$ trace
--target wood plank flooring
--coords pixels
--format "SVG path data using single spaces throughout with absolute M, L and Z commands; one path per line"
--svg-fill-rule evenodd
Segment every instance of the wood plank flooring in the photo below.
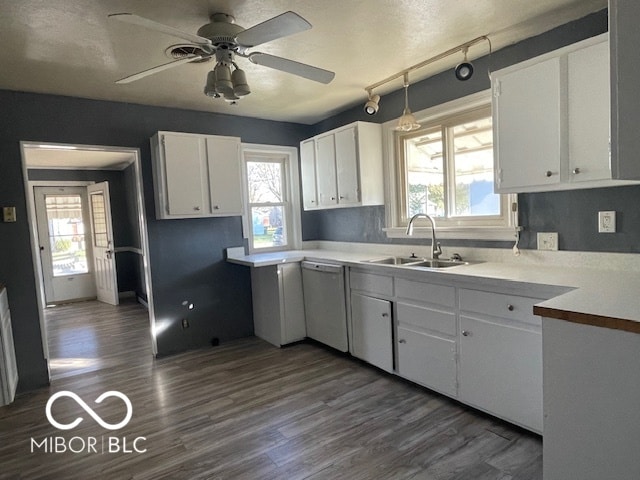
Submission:
M 113 307 L 91 302 L 49 312 L 51 357 L 60 360 L 51 387 L 19 396 L 14 404 L 0 408 L 0 479 L 255 479 L 318 480 L 323 479 L 506 480 L 542 479 L 542 439 L 324 347 L 303 343 L 280 350 L 254 337 L 153 361 L 151 354 L 146 310 L 135 304 Z M 134 408 L 130 422 L 120 430 L 110 431 L 99 426 L 76 402 L 64 397 L 55 402 L 51 412 L 57 421 L 65 424 L 80 416 L 85 419 L 73 430 L 57 430 L 47 420 L 44 407 L 52 394 L 64 390 L 75 392 L 106 422 L 116 423 L 123 418 L 124 405 L 120 399 L 107 399 L 99 406 L 93 401 L 108 389 L 126 393 Z M 111 437 L 132 442 L 135 438 L 146 437 L 137 444 L 145 453 L 91 453 L 47 453 L 37 448 L 31 454 L 31 439 L 61 437 L 78 451 L 83 440 L 95 436 L 99 443 Z M 77 360 L 65 364 L 63 354 Z

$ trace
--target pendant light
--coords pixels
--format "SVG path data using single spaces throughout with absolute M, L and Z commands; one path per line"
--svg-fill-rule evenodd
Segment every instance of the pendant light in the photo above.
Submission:
M 399 131 L 409 132 L 420 128 L 421 126 L 416 120 L 409 107 L 408 100 L 408 90 L 409 84 L 408 77 L 408 73 L 404 73 L 404 82 L 405 104 L 402 116 L 398 119 L 398 124 L 395 129 Z

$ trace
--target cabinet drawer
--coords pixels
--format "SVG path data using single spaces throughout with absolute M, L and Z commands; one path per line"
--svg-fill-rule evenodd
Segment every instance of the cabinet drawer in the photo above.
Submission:
M 387 296 L 393 296 L 393 278 L 391 277 L 355 271 L 351 270 L 350 273 L 350 289 Z
M 533 314 L 533 306 L 544 299 L 540 299 L 488 292 L 464 289 L 459 289 L 459 295 L 460 309 L 464 311 L 505 318 L 530 324 L 537 326 L 541 326 L 541 319 Z
M 397 319 L 399 323 L 433 331 L 452 336 L 456 336 L 456 317 L 454 312 L 448 312 L 436 310 L 421 306 L 409 304 L 401 302 L 397 302 Z
M 408 299 L 440 305 L 453 308 L 455 305 L 455 287 L 427 283 L 397 278 L 396 281 L 396 293 L 398 297 Z

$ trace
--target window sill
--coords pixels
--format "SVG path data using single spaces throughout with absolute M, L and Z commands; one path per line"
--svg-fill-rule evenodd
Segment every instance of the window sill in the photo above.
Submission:
M 437 227 L 436 234 L 437 239 L 481 240 L 490 241 L 510 241 L 515 240 L 515 231 L 514 227 Z M 388 238 L 409 238 L 406 234 L 406 228 L 401 227 L 383 228 L 383 230 Z M 431 228 L 427 227 L 415 227 L 413 231 L 413 237 L 418 238 L 431 238 Z

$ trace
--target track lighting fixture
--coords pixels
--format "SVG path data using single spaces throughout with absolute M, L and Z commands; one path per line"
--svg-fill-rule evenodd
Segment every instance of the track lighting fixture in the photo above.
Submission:
M 368 99 L 364 106 L 364 110 L 366 114 L 370 115 L 374 115 L 379 111 L 379 106 L 380 96 L 376 94 L 372 95 L 371 90 L 368 90 Z
M 473 74 L 474 70 L 473 65 L 467 61 L 468 45 L 462 49 L 464 55 L 464 59 L 462 63 L 458 64 L 455 68 L 455 75 L 457 79 L 461 81 L 465 81 L 471 78 Z
M 465 81 L 471 78 L 474 72 L 474 67 L 467 59 L 468 48 L 484 41 L 488 43 L 490 59 L 492 52 L 492 46 L 489 37 L 485 36 L 481 36 L 450 49 L 417 64 L 411 66 L 395 74 L 365 88 L 368 95 L 368 99 L 364 106 L 364 111 L 369 115 L 374 115 L 379 109 L 380 95 L 372 95 L 373 90 L 383 85 L 404 76 L 405 102 L 405 108 L 398 125 L 397 130 L 410 131 L 421 126 L 417 124 L 408 106 L 408 73 L 426 66 L 459 52 L 464 53 L 464 61 L 456 66 L 455 71 L 456 76 L 460 81 Z
M 421 125 L 417 122 L 409 107 L 408 100 L 408 88 L 409 86 L 408 73 L 404 73 L 404 84 L 405 104 L 402 116 L 399 118 L 398 123 L 396 130 L 406 132 L 412 131 L 420 128 Z

